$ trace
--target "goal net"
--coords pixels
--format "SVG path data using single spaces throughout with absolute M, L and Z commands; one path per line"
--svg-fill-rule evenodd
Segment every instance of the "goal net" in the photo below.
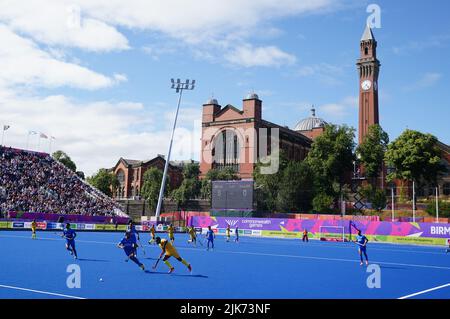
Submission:
M 346 241 L 345 238 L 345 228 L 342 226 L 320 226 L 319 229 L 319 237 L 321 241 L 331 241 L 342 242 Z

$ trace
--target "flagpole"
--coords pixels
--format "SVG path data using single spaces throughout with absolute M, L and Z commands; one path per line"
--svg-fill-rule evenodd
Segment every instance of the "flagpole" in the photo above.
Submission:
M 3 126 L 2 135 L 1 146 L 3 146 L 4 138 L 5 130 Z

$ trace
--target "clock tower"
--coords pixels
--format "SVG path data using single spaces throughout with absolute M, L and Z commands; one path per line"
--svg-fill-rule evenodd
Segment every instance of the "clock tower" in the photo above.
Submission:
M 359 74 L 359 135 L 359 145 L 363 141 L 368 132 L 370 125 L 379 124 L 378 91 L 378 78 L 380 66 L 381 65 L 376 55 L 377 42 L 376 41 L 369 25 L 367 25 L 360 42 L 360 57 L 357 62 L 357 66 Z

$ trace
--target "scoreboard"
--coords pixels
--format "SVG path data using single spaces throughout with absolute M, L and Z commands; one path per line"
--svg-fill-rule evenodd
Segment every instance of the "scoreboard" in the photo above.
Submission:
M 253 210 L 253 198 L 254 180 L 247 180 L 245 181 L 212 181 L 212 210 L 239 210 L 241 209 L 246 210 Z

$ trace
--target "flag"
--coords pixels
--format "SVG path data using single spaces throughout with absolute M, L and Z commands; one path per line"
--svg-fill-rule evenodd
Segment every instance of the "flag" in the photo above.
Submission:
M 48 139 L 48 136 L 43 133 L 40 133 L 40 138 L 43 138 Z
M 8 125 L 3 125 L 3 131 L 5 131 L 9 129 L 11 127 Z

